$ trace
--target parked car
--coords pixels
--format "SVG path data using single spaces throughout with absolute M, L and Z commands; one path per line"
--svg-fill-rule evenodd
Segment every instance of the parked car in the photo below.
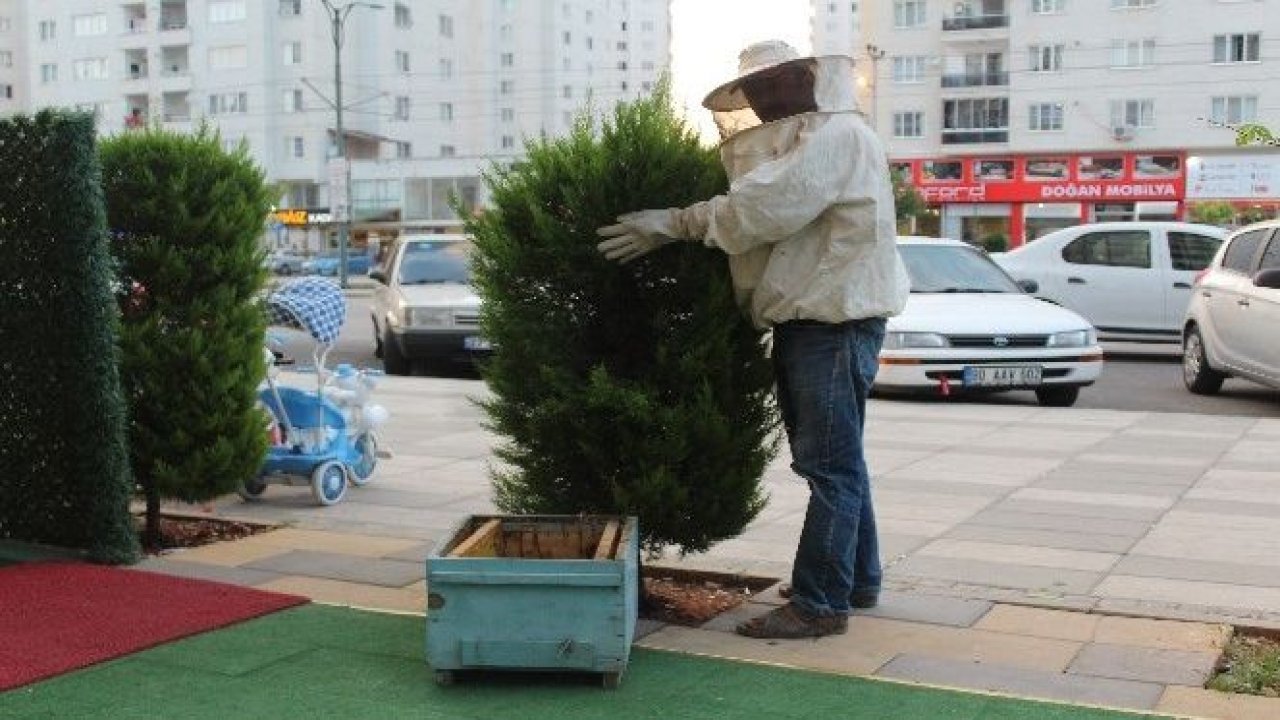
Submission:
M 296 254 L 288 252 L 276 252 L 269 255 L 267 259 L 267 266 L 270 271 L 278 275 L 289 275 L 300 274 L 303 269 L 304 258 Z
M 327 253 L 311 258 L 303 263 L 303 272 L 316 275 L 337 277 L 340 259 L 338 253 Z M 347 262 L 347 275 L 365 276 L 371 269 L 371 258 L 365 251 L 353 251 L 348 253 Z
M 1183 328 L 1183 376 L 1186 387 L 1193 393 L 1209 395 L 1218 391 L 1226 377 L 1235 376 L 1280 389 L 1280 221 L 1274 220 L 1240 229 L 1231 235 L 1208 268 L 1197 279 Z
M 1091 384 L 1101 375 L 1104 357 L 1091 324 L 1076 313 L 1028 295 L 979 248 L 951 239 L 900 237 L 899 247 L 911 280 L 911 293 L 904 312 L 889 320 L 875 390 L 926 390 L 947 394 L 958 392 L 1034 391 L 1041 405 L 1066 407 L 1076 403 L 1080 388 Z
M 480 334 L 480 299 L 471 285 L 468 256 L 470 244 L 465 236 L 447 235 L 404 236 L 391 248 L 385 267 L 369 273 L 379 284 L 375 291 L 372 312 L 376 356 L 383 359 L 385 372 L 394 375 L 408 374 L 414 361 L 436 361 L 469 364 L 491 351 L 489 342 Z
M 1195 275 L 1209 264 L 1226 233 L 1218 227 L 1188 223 L 1139 221 L 1085 224 L 1058 230 L 994 258 L 1014 279 L 1035 283 L 1034 295 L 1073 310 L 1092 322 L 1103 339 L 1178 343 Z

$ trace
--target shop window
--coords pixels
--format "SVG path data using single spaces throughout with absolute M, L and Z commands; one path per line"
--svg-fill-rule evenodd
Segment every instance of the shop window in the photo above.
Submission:
M 1014 169 L 1012 160 L 975 160 L 973 164 L 974 179 L 982 181 L 1001 180 L 1013 180 Z
M 1168 236 L 1168 242 L 1173 269 L 1181 271 L 1200 271 L 1209 265 L 1216 253 L 1220 245 L 1220 240 L 1212 237 L 1195 233 L 1176 231 L 1169 231 Z
M 1084 234 L 1063 248 L 1062 257 L 1066 262 L 1074 264 L 1138 268 L 1151 268 L 1151 240 L 1149 231 L 1126 230 L 1124 231 L 1105 231 Z
M 1080 180 L 1114 180 L 1122 178 L 1124 171 L 1124 157 L 1079 157 L 1078 176 Z
M 1027 180 L 1038 181 L 1044 181 L 1065 180 L 1069 178 L 1068 160 L 1057 158 L 1033 158 L 1027 160 L 1025 176 Z
M 1165 155 L 1153 155 L 1149 156 L 1136 156 L 1134 174 L 1136 178 L 1166 178 L 1175 177 L 1180 174 L 1181 162 L 1179 156 Z

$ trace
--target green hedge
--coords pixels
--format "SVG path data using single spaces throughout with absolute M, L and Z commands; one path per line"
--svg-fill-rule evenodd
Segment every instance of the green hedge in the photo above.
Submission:
M 117 321 L 93 118 L 81 113 L 43 112 L 33 117 L 13 117 L 0 123 L 0 319 L 0 538 L 86 549 L 97 561 L 126 562 L 136 559 L 138 550 L 128 511 L 132 483 L 125 438 L 126 416 L 117 366 Z

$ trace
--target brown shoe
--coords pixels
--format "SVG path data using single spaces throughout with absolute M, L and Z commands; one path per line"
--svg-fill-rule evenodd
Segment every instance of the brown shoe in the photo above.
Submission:
M 846 633 L 848 626 L 847 616 L 812 616 L 789 602 L 765 614 L 739 624 L 735 632 L 748 637 L 763 639 L 786 639 L 813 638 Z
M 864 590 L 860 591 L 854 591 L 850 596 L 850 604 L 852 608 L 859 609 L 869 609 L 877 606 L 879 592 L 874 590 Z M 789 599 L 792 595 L 792 585 L 785 583 L 779 586 L 778 592 L 779 596 L 785 599 Z

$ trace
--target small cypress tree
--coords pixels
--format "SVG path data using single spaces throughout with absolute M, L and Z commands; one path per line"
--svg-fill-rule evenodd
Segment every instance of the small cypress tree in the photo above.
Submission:
M 674 544 L 683 552 L 705 551 L 713 542 L 738 535 L 765 505 L 759 478 L 776 451 L 777 415 L 771 400 L 772 372 L 761 337 L 736 305 L 724 253 L 692 242 L 675 243 L 624 267 L 605 260 L 596 249 L 596 229 L 629 210 L 684 206 L 725 191 L 727 180 L 716 156 L 674 112 L 665 87 L 650 98 L 619 106 L 600 133 L 585 115 L 567 138 L 529 142 L 526 159 L 510 168 L 496 168 L 485 178 L 492 190 L 492 209 L 467 224 L 475 240 L 474 271 L 483 303 L 482 327 L 497 349 L 483 370 L 493 398 L 483 403 L 491 429 L 506 438 L 496 454 L 506 465 L 494 470 L 495 503 L 509 514 L 596 513 L 638 515 L 645 547 L 652 551 Z
M 122 375 L 131 412 L 130 442 L 133 471 L 145 494 L 147 509 L 144 544 L 158 546 L 161 499 L 203 502 L 230 492 L 258 472 L 267 447 L 262 416 L 256 405 L 256 388 L 264 373 L 262 354 L 266 319 L 256 298 L 267 279 L 260 242 L 270 202 L 263 176 L 243 148 L 228 154 L 217 135 L 203 128 L 193 136 L 154 130 L 127 133 L 103 142 L 101 151 L 108 220 L 120 273 L 122 317 Z

